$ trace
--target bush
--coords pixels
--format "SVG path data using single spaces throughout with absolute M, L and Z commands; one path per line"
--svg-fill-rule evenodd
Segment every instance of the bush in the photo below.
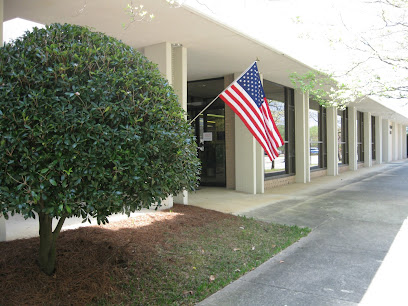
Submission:
M 199 177 L 199 162 L 196 156 L 196 146 L 189 126 L 184 118 L 184 114 L 172 89 L 160 74 L 156 66 L 135 50 L 115 39 L 80 26 L 54 24 L 42 29 L 36 29 L 0 49 L 0 157 L 1 161 L 0 182 L 0 210 L 6 218 L 8 214 L 21 213 L 26 218 L 34 218 L 37 212 L 40 220 L 40 242 L 42 232 L 49 231 L 51 218 L 60 218 L 60 223 L 71 216 L 79 216 L 85 219 L 96 217 L 99 223 L 105 223 L 110 214 L 123 211 L 130 213 L 186 189 L 193 190 Z M 58 226 L 51 237 L 45 240 L 55 239 L 59 231 Z

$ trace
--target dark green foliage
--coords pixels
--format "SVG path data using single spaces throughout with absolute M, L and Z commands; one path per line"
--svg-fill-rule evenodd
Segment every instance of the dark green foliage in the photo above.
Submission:
M 182 110 L 172 89 L 153 64 L 132 48 L 115 39 L 79 26 L 54 24 L 43 29 L 36 29 L 10 44 L 6 44 L 0 51 L 0 209 L 6 218 L 8 214 L 21 213 L 27 218 L 35 217 L 35 212 L 52 218 L 78 216 L 83 218 L 96 217 L 99 222 L 105 223 L 109 215 L 120 211 L 131 212 L 178 193 L 184 188 L 190 190 L 194 189 L 199 173 L 199 162 L 196 156 L 196 146 Z

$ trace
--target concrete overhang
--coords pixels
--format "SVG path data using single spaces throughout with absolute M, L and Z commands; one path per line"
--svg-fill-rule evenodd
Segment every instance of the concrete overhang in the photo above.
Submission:
M 351 103 L 348 105 L 351 106 L 356 107 L 357 110 L 363 112 L 370 112 L 372 116 L 380 116 L 384 119 L 388 119 L 395 122 L 400 123 L 398 124 L 408 125 L 408 118 L 392 108 L 387 106 L 380 102 L 370 98 L 366 98 L 359 102 Z
M 168 42 L 182 45 L 188 49 L 188 80 L 196 80 L 221 77 L 225 75 L 243 71 L 255 60 L 259 58 L 259 70 L 267 80 L 291 87 L 288 75 L 295 71 L 299 73 L 307 72 L 311 68 L 282 53 L 210 19 L 186 7 L 172 8 L 162 0 L 150 0 L 145 2 L 145 7 L 156 15 L 152 21 L 136 21 L 123 28 L 123 24 L 129 23 L 130 19 L 125 10 L 129 1 L 125 0 L 73 0 L 69 1 L 55 0 L 4 0 L 4 20 L 6 21 L 17 17 L 44 24 L 48 24 L 56 22 L 83 25 L 117 38 L 137 49 L 163 42 Z
M 155 18 L 150 21 L 137 21 L 130 23 L 130 18 L 126 11 L 129 0 L 73 0 L 69 1 L 57 0 L 4 0 L 4 21 L 20 18 L 43 24 L 48 24 L 56 22 L 83 25 L 117 38 L 142 52 L 143 47 L 165 42 L 182 45 L 188 49 L 188 81 L 216 78 L 245 70 L 255 59 L 259 59 L 259 70 L 265 79 L 285 86 L 292 87 L 289 76 L 293 71 L 302 74 L 312 69 L 312 68 L 263 43 L 236 31 L 188 7 L 173 8 L 161 0 L 149 0 L 144 3 L 147 10 L 155 14 Z M 362 102 L 354 104 L 359 111 L 369 111 L 374 115 L 380 115 L 386 118 L 408 125 L 408 118 L 371 99 L 367 99 Z

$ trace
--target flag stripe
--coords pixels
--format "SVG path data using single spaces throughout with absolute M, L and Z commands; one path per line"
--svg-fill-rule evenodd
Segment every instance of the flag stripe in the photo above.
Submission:
M 261 135 L 262 139 L 267 140 L 265 126 L 263 120 L 261 116 L 259 108 L 253 106 L 248 97 L 240 91 L 238 90 L 240 89 L 235 86 L 231 86 L 234 95 L 236 99 L 236 101 L 239 105 L 241 110 L 244 111 L 251 120 L 251 121 L 255 126 Z
M 266 122 L 270 124 L 271 123 L 272 123 L 271 132 L 272 132 L 274 137 L 273 139 L 277 142 L 278 146 L 279 147 L 283 145 L 284 143 L 284 142 L 281 136 L 274 120 L 268 104 L 266 99 L 265 97 L 265 101 L 266 103 L 261 106 L 265 109 L 266 109 L 268 119 Z
M 256 62 L 255 62 L 235 81 L 218 96 L 237 114 L 251 133 L 261 145 L 271 160 L 279 156 L 278 147 L 282 146 L 284 142 L 274 121 L 262 86 Z
M 239 115 L 241 119 L 267 153 L 269 157 L 270 154 L 275 157 L 279 156 L 277 150 L 273 148 L 268 144 L 265 129 L 264 123 L 259 122 L 261 121 L 258 108 L 255 111 L 253 107 L 251 108 L 247 98 L 243 95 L 239 95 L 235 90 L 230 89 L 234 87 L 232 85 L 231 88 L 227 88 L 220 96 L 226 102 L 230 102 L 229 105 L 237 115 Z M 254 113 L 259 116 L 258 121 L 256 120 L 257 116 L 254 116 Z M 237 89 L 237 87 L 234 88 Z
M 268 126 L 264 120 L 265 116 L 261 112 L 263 113 L 264 102 L 262 105 L 261 110 L 258 107 L 254 106 L 255 103 L 251 101 L 251 99 L 242 87 L 238 84 L 233 84 L 229 87 L 234 90 L 234 93 L 238 94 L 242 101 L 240 104 L 245 108 L 250 108 L 255 115 L 258 120 L 256 123 L 258 129 L 262 135 L 261 136 L 267 143 L 264 145 L 268 147 L 268 150 L 265 149 L 265 151 L 272 151 L 274 156 L 278 157 L 279 153 L 276 149 L 282 145 L 277 145 L 274 140 L 273 133 L 268 130 Z M 225 90 L 229 92 L 231 90 Z M 252 115 L 251 118 L 255 118 Z M 254 119 L 252 120 L 255 124 Z M 267 106 L 269 110 L 269 106 Z
M 280 134 L 275 131 L 279 131 L 278 130 L 273 120 L 273 118 L 269 108 L 269 107 L 270 106 L 262 105 L 262 112 L 267 119 L 268 120 L 265 120 L 267 130 L 269 135 L 273 142 L 276 147 L 277 148 L 283 145 L 285 143 L 284 142 Z M 273 122 L 272 123 L 272 124 L 269 123 Z
M 258 142 L 263 148 L 269 157 L 273 159 L 277 157 L 276 156 L 269 148 L 266 144 L 264 139 L 261 138 L 259 134 L 255 132 L 250 124 L 247 119 L 247 116 L 242 113 L 236 108 L 235 107 L 235 102 L 232 102 L 224 96 L 220 96 L 220 97 L 224 102 L 230 106 L 233 111 L 237 114 L 248 129 Z

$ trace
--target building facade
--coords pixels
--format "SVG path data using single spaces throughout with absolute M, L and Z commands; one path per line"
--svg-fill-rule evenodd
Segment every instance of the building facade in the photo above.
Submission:
M 202 110 L 256 59 L 260 60 L 258 65 L 263 81 L 265 91 L 271 110 L 285 143 L 280 149 L 281 156 L 272 162 L 268 160 L 261 147 L 236 115 L 219 99 L 192 123 L 199 148 L 198 153 L 202 163 L 201 185 L 206 186 L 217 186 L 252 194 L 262 193 L 268 189 L 292 183 L 307 183 L 317 176 L 335 176 L 344 171 L 356 171 L 360 168 L 407 158 L 407 134 L 408 118 L 369 98 L 359 103 L 352 103 L 345 109 L 321 106 L 310 98 L 307 94 L 293 88 L 288 76 L 293 72 L 304 73 L 313 69 L 273 48 L 242 34 L 187 7 L 171 8 L 164 1 L 149 0 L 149 6 L 156 16 L 154 21 L 130 21 L 124 10 L 128 1 L 88 0 L 85 6 L 82 0 L 65 1 L 51 0 L 0 0 L 0 26 L 18 18 L 45 24 L 56 22 L 84 25 L 118 38 L 141 52 L 157 65 L 179 96 L 180 104 L 185 111 L 187 120 L 191 120 Z M 188 193 L 174 196 L 174 202 L 188 204 Z M 5 240 L 5 221 L 0 217 L 0 240 Z

